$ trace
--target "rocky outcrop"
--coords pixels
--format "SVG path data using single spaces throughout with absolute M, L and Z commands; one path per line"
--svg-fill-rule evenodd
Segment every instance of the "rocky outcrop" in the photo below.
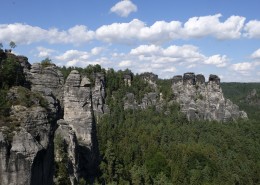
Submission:
M 58 122 L 59 126 L 55 134 L 56 136 L 59 135 L 62 137 L 67 146 L 67 152 L 69 156 L 69 163 L 71 166 L 69 170 L 70 180 L 72 184 L 74 184 L 79 181 L 79 177 L 87 178 L 91 178 L 92 175 L 96 173 L 96 162 L 98 157 L 97 152 L 95 136 L 95 125 L 93 114 L 93 110 L 102 111 L 103 100 L 102 99 L 103 94 L 102 93 L 103 86 L 102 81 L 102 77 L 101 75 L 97 77 L 94 89 L 92 95 L 92 90 L 90 86 L 90 82 L 88 78 L 81 76 L 77 70 L 73 70 L 68 77 L 65 84 L 64 89 L 64 119 Z M 98 100 L 97 103 L 92 105 L 92 101 Z M 59 160 L 56 153 L 56 160 Z M 95 110 L 93 106 L 97 106 Z
M 125 85 L 125 86 L 129 86 L 130 88 L 132 81 L 132 75 L 134 74 L 130 73 L 125 73 L 123 76 L 124 81 Z
M 152 106 L 156 106 L 156 108 L 159 108 L 161 106 L 160 97 L 159 99 L 159 94 L 156 92 L 149 92 L 151 93 L 146 93 L 143 98 L 142 97 L 141 103 L 138 104 L 133 93 L 127 93 L 124 98 L 124 110 L 130 109 L 134 110 L 135 109 L 147 109 L 147 108 Z
M 133 110 L 138 108 L 139 106 L 136 100 L 135 101 L 135 97 L 133 93 L 127 93 L 124 98 L 124 110 L 131 109 Z
M 93 109 L 96 116 L 97 116 L 101 115 L 106 112 L 109 112 L 108 108 L 105 104 L 105 78 L 103 73 L 95 73 L 94 78 L 95 76 L 95 86 L 93 88 L 92 93 Z
M 157 106 L 159 102 L 159 97 L 158 93 L 154 92 L 152 92 L 145 94 L 143 99 L 142 97 L 142 104 L 141 102 L 140 106 L 142 109 L 146 109 L 151 106 Z
M 254 89 L 249 92 L 244 100 L 241 100 L 241 102 L 243 102 L 247 103 L 251 105 L 260 105 L 260 98 L 259 94 L 258 94 L 256 89 Z
M 30 71 L 27 74 L 27 79 L 30 83 L 31 89 L 33 91 L 38 92 L 43 95 L 42 96 L 46 98 L 49 103 L 49 106 L 51 111 L 54 116 L 58 117 L 63 115 L 62 111 L 63 107 L 63 91 L 64 79 L 62 74 L 55 65 L 52 64 L 48 66 L 43 66 L 42 64 L 38 63 L 34 63 L 31 67 Z
M 37 184 L 41 185 L 48 184 L 52 184 L 53 166 L 53 147 L 51 137 L 54 131 L 48 119 L 48 114 L 45 108 L 35 105 L 31 107 L 27 107 L 19 105 L 12 106 L 10 120 L 9 124 L 13 125 L 13 127 L 2 127 L 0 131 L 0 179 L 1 185 L 14 185 Z
M 149 84 L 151 85 L 151 86 L 154 90 L 157 89 L 157 85 L 156 82 L 158 79 L 158 75 L 151 73 L 148 72 L 140 74 L 140 77 Z
M 239 118 L 247 118 L 247 114 L 243 111 L 239 111 L 238 106 L 234 104 L 229 100 L 224 98 L 220 84 L 220 78 L 215 75 L 210 75 L 208 83 L 205 83 L 205 77 L 200 74 L 196 75 L 193 73 L 184 73 L 183 77 L 179 75 L 174 77 L 173 78 L 172 90 L 174 95 L 174 100 L 180 104 L 182 112 L 187 115 L 188 120 L 192 121 L 193 120 L 215 120 L 219 121 L 224 122 L 231 120 L 235 120 Z

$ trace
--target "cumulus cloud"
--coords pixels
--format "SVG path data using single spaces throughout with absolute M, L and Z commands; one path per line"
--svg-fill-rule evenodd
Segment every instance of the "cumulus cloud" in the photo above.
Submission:
M 241 62 L 243 63 L 238 63 L 231 65 L 231 69 L 242 74 L 246 75 L 250 72 L 249 71 L 253 69 L 253 63 L 247 62 Z
M 78 59 L 85 60 L 89 58 L 90 56 L 88 52 L 84 51 L 73 50 L 69 50 L 67 51 L 61 55 L 57 56 L 56 59 L 64 61 L 71 60 L 76 58 Z
M 232 70 L 241 74 L 245 76 L 251 76 L 257 74 L 260 70 L 260 49 L 259 49 L 255 51 L 251 54 L 251 61 L 236 63 L 231 65 L 230 68 Z M 252 79 L 249 81 L 257 81 L 257 79 Z
M 256 20 L 252 20 L 250 21 L 246 24 L 244 29 L 246 33 L 245 34 L 246 37 L 253 38 L 260 38 L 260 21 Z
M 260 59 L 260 49 L 256 50 L 256 51 L 252 53 L 251 58 L 254 59 Z
M 94 55 L 98 55 L 105 49 L 102 47 L 96 47 L 92 49 L 91 50 L 91 54 Z
M 169 72 L 174 73 L 178 70 L 174 67 L 169 67 L 171 68 L 167 68 L 162 71 L 164 72 Z
M 129 14 L 133 12 L 136 12 L 137 10 L 137 6 L 129 0 L 124 0 L 122 1 L 121 1 L 114 5 L 110 10 L 111 12 L 115 13 L 120 16 L 123 17 L 128 17 Z
M 215 14 L 217 15 L 213 15 L 198 17 L 193 17 L 188 20 L 184 25 L 184 31 L 186 36 L 190 38 L 191 37 L 200 37 L 211 36 L 215 37 L 219 39 L 235 39 L 240 38 L 242 29 L 244 25 L 245 19 L 245 17 L 237 16 L 233 16 L 229 17 L 226 21 L 222 22 L 220 22 L 220 17 L 223 15 L 219 14 Z
M 181 45 L 183 46 L 172 45 L 166 48 L 160 46 L 154 45 L 141 45 L 136 48 L 132 49 L 129 53 L 130 58 L 134 57 L 133 61 L 138 61 L 141 63 L 150 63 L 150 67 L 153 69 L 161 69 L 161 71 L 169 72 L 172 71 L 173 73 L 177 69 L 171 65 L 185 66 L 187 69 L 196 67 L 198 65 L 213 65 L 217 67 L 223 67 L 227 66 L 229 60 L 227 56 L 218 54 L 211 56 L 206 56 L 200 52 L 198 47 L 191 45 Z
M 158 43 L 166 41 L 170 39 L 174 39 L 181 38 L 181 23 L 177 21 L 167 22 L 163 21 L 159 21 L 155 22 L 152 26 L 148 26 L 143 22 L 137 19 L 134 19 L 128 23 L 115 23 L 108 25 L 101 26 L 101 27 L 96 30 L 96 35 L 97 39 L 107 42 L 112 43 L 114 42 L 119 43 L 133 44 L 134 43 L 143 42 Z
M 132 55 L 138 55 L 140 60 L 141 59 L 145 59 L 163 63 L 170 62 L 191 62 L 189 63 L 195 62 L 204 61 L 206 57 L 200 53 L 198 48 L 192 45 L 184 45 L 182 46 L 172 45 L 166 48 L 154 45 L 142 45 L 138 47 L 131 50 L 130 53 Z
M 130 53 L 130 54 L 137 55 L 148 55 L 161 54 L 162 50 L 161 51 L 161 47 L 154 45 L 142 45 L 138 47 L 131 50 Z
M 118 66 L 123 67 L 127 67 L 131 66 L 132 62 L 130 60 L 126 60 L 121 62 L 118 64 Z
M 209 64 L 216 65 L 218 67 L 223 67 L 227 66 L 228 60 L 227 56 L 225 55 L 222 56 L 218 54 L 219 55 L 214 55 L 207 58 L 204 62 L 205 64 Z
M 52 44 L 57 43 L 61 43 L 77 45 L 95 40 L 111 43 L 130 44 L 160 44 L 174 40 L 206 37 L 210 36 L 219 39 L 236 39 L 240 38 L 243 30 L 244 30 L 246 36 L 252 38 L 260 38 L 260 21 L 255 20 L 253 21 L 249 21 L 244 27 L 245 18 L 241 16 L 232 16 L 221 22 L 221 14 L 217 14 L 213 15 L 189 18 L 187 22 L 173 21 L 168 22 L 164 21 L 156 21 L 150 26 L 141 20 L 135 19 L 129 22 L 121 23 L 114 23 L 107 25 L 102 25 L 94 31 L 90 30 L 84 25 L 77 25 L 66 30 L 60 30 L 56 28 L 45 29 L 35 26 L 20 23 L 10 24 L 0 24 L 0 40 L 7 43 L 12 40 L 19 44 L 29 44 L 42 41 L 47 42 Z M 120 2 L 127 3 L 132 2 L 126 0 Z
M 129 44 L 139 42 L 161 43 L 166 41 L 179 39 L 183 39 L 203 37 L 210 36 L 214 37 L 218 39 L 236 39 L 240 38 L 244 24 L 246 18 L 239 16 L 232 16 L 223 22 L 220 21 L 222 14 L 213 15 L 198 17 L 193 17 L 188 20 L 182 27 L 182 22 L 176 21 L 167 22 L 165 21 L 157 21 L 152 26 L 148 26 L 143 22 L 137 19 L 134 19 L 128 23 L 115 23 L 108 25 L 102 26 L 96 30 L 96 35 L 98 39 L 106 42 L 113 43 L 113 42 L 120 43 L 125 43 Z
M 39 52 L 37 56 L 40 57 L 50 57 L 53 53 L 57 52 L 55 50 L 42 47 L 37 47 L 37 51 Z
M 87 42 L 93 39 L 95 35 L 96 34 L 92 31 L 88 30 L 86 26 L 82 25 L 77 25 L 67 30 L 59 30 L 56 28 L 52 28 L 47 30 L 36 26 L 33 26 L 25 24 L 17 23 L 13 23 L 15 24 L 0 24 L 0 40 L 4 42 L 9 43 L 10 41 L 11 40 L 19 44 L 30 44 L 36 42 L 44 41 L 52 44 L 55 43 L 61 43 L 78 44 Z
M 111 64 L 111 61 L 106 57 L 99 55 L 102 51 L 104 49 L 100 47 L 96 47 L 88 51 L 72 50 L 68 50 L 61 54 L 52 57 L 54 58 L 57 65 L 61 66 L 65 65 L 66 66 L 76 66 L 83 67 L 83 68 L 91 64 L 100 64 L 105 65 L 102 67 L 104 67 L 109 64 Z
M 90 57 L 90 54 L 88 52 L 84 51 L 73 50 L 69 50 L 64 53 L 55 57 L 56 61 L 57 60 L 61 62 L 58 64 L 62 64 L 68 66 L 78 66 L 85 67 L 86 63 Z

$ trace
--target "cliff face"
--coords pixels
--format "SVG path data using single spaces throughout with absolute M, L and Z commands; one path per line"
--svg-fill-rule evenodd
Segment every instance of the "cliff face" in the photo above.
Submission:
M 31 184 L 40 185 L 53 184 L 61 179 L 58 166 L 66 161 L 66 174 L 71 184 L 77 184 L 81 178 L 87 179 L 91 181 L 96 174 L 97 166 L 99 159 L 98 147 L 96 139 L 95 117 L 97 118 L 105 113 L 109 113 L 109 110 L 105 103 L 105 75 L 97 72 L 94 76 L 95 85 L 93 86 L 88 78 L 80 75 L 78 71 L 72 70 L 65 83 L 62 74 L 55 65 L 50 64 L 46 66 L 36 63 L 32 65 L 29 64 L 26 57 L 18 57 L 17 59 L 23 68 L 26 79 L 25 88 L 21 87 L 14 87 L 9 90 L 8 95 L 8 99 L 12 104 L 10 115 L 6 121 L 5 126 L 0 126 L 0 185 L 22 185 Z M 172 100 L 180 104 L 181 110 L 187 117 L 190 121 L 197 120 L 215 120 L 223 122 L 240 118 L 247 118 L 247 114 L 241 110 L 229 100 L 224 98 L 222 91 L 219 85 L 221 80 L 215 75 L 211 75 L 207 84 L 203 75 L 196 75 L 193 73 L 187 73 L 182 76 L 176 76 L 173 78 L 172 91 L 174 96 Z M 170 103 L 163 100 L 157 84 L 158 76 L 151 73 L 146 73 L 140 76 L 145 81 L 151 86 L 151 92 L 145 93 L 137 104 L 134 93 L 126 93 L 124 100 L 124 109 L 145 109 L 151 106 L 156 106 L 159 112 L 164 103 Z M 133 85 L 131 81 L 133 76 L 129 75 L 124 79 L 125 86 L 129 87 Z
M 2 185 L 19 184 L 51 184 L 52 180 L 53 164 L 53 147 L 51 138 L 54 130 L 48 115 L 48 111 L 40 105 L 34 104 L 33 106 L 29 107 L 21 105 L 14 105 L 11 109 L 10 121 L 8 123 L 9 127 L 2 127 L 0 131 L 0 181 Z M 15 91 L 13 88 L 9 91 Z
M 8 93 L 8 97 L 14 104 L 11 109 L 9 120 L 6 127 L 0 127 L 0 185 L 21 184 L 21 185 L 30 184 L 44 185 L 51 184 L 60 178 L 56 176 L 53 180 L 54 175 L 57 171 L 54 164 L 60 162 L 62 153 L 66 152 L 68 159 L 68 172 L 70 180 L 72 184 L 77 184 L 79 178 L 90 179 L 96 172 L 96 166 L 98 158 L 98 151 L 95 136 L 95 130 L 94 111 L 103 113 L 104 99 L 104 86 L 101 81 L 99 76 L 96 80 L 96 86 L 91 89 L 89 80 L 85 77 L 81 77 L 78 71 L 72 71 L 64 84 L 63 76 L 55 65 L 43 66 L 37 63 L 32 65 L 24 66 L 24 71 L 30 90 L 22 87 L 16 88 L 11 88 Z M 60 138 L 66 147 L 60 151 L 54 143 L 56 138 Z M 98 101 L 93 107 L 92 99 Z M 25 63 L 22 59 L 20 63 Z
M 225 99 L 220 86 L 220 78 L 215 75 L 210 75 L 208 83 L 205 82 L 205 78 L 202 74 L 196 75 L 193 73 L 186 73 L 182 76 L 177 76 L 173 77 L 172 91 L 173 91 L 175 101 L 179 103 L 181 107 L 182 112 L 187 115 L 188 120 L 214 120 L 224 122 L 232 120 L 235 120 L 239 118 L 247 118 L 247 114 L 243 111 L 239 111 L 239 107 L 231 102 L 229 99 Z
M 81 77 L 78 71 L 74 70 L 70 74 L 67 79 L 64 88 L 64 119 L 58 121 L 59 126 L 54 136 L 63 138 L 63 141 L 67 147 L 64 152 L 68 153 L 68 160 L 71 165 L 69 171 L 70 180 L 72 184 L 76 184 L 80 177 L 87 178 L 91 178 L 95 173 L 96 160 L 97 156 L 97 152 L 94 129 L 94 122 L 92 102 L 92 88 L 91 90 L 89 79 L 85 77 Z M 55 160 L 60 161 L 58 150 L 55 150 Z

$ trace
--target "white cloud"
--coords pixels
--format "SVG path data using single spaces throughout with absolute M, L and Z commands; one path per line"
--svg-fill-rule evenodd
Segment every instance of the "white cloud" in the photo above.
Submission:
M 145 27 L 145 24 L 141 21 L 137 19 L 135 19 L 128 23 L 114 23 L 110 25 L 104 25 L 102 26 L 96 30 L 96 36 L 98 40 L 100 40 L 111 43 L 135 43 L 138 38 L 139 33 L 141 29 Z
M 53 57 L 54 58 L 57 65 L 61 66 L 65 65 L 66 66 L 76 66 L 83 67 L 83 68 L 91 64 L 91 65 L 98 64 L 102 65 L 102 67 L 108 67 L 108 63 L 109 64 L 111 65 L 111 61 L 106 57 L 104 57 L 97 54 L 103 50 L 104 49 L 100 47 L 96 47 L 88 51 L 72 50 L 68 50 L 61 54 Z
M 37 47 L 37 51 L 39 52 L 38 55 L 38 57 L 50 57 L 53 53 L 57 52 L 55 50 L 42 47 Z
M 247 62 L 241 62 L 243 63 L 238 63 L 231 65 L 231 69 L 244 75 L 248 75 L 249 74 L 249 70 L 250 72 L 253 68 L 253 63 Z
M 199 51 L 197 47 L 192 45 L 186 45 L 180 46 L 172 45 L 165 49 L 164 48 L 163 54 L 166 56 L 174 58 L 182 58 L 191 59 L 191 58 L 198 59 L 196 58 L 201 59 L 205 57 L 199 52 Z
M 181 25 L 181 22 L 177 21 L 166 22 L 164 21 L 156 21 L 154 24 L 149 27 L 150 26 L 144 26 L 140 31 L 138 37 L 139 40 L 142 40 L 155 43 L 159 43 L 174 39 L 178 39 L 183 38 L 183 33 Z
M 91 50 L 91 54 L 94 55 L 98 55 L 105 49 L 102 47 L 96 47 L 92 49 Z
M 211 36 L 215 37 L 219 39 L 235 39 L 240 38 L 242 29 L 245 21 L 245 18 L 240 16 L 232 16 L 228 18 L 225 22 L 220 22 L 219 18 L 223 15 L 219 14 L 215 14 L 217 15 L 213 15 L 198 17 L 193 17 L 188 20 L 184 25 L 184 30 L 185 34 L 188 38 L 193 37 L 200 37 Z
M 169 67 L 171 68 L 167 68 L 163 70 L 165 72 L 169 72 L 174 73 L 178 70 L 174 67 Z
M 120 16 L 123 17 L 128 17 L 129 14 L 133 12 L 136 12 L 137 10 L 137 6 L 134 4 L 129 0 L 125 0 L 121 1 L 114 5 L 110 10 L 111 12 L 115 13 Z
M 256 20 L 252 20 L 250 21 L 245 25 L 244 29 L 246 33 L 245 34 L 246 37 L 253 38 L 260 38 L 260 21 Z
M 118 66 L 123 67 L 130 67 L 132 63 L 130 60 L 126 60 L 121 62 L 118 64 Z
M 148 26 L 143 22 L 137 19 L 134 19 L 128 23 L 115 23 L 108 25 L 104 25 L 97 29 L 96 32 L 97 39 L 107 42 L 112 43 L 122 43 L 131 44 L 141 42 L 145 42 L 152 43 L 156 44 L 178 39 L 183 39 L 203 37 L 210 36 L 214 37 L 218 39 L 236 39 L 240 38 L 243 27 L 244 26 L 245 18 L 240 16 L 232 16 L 223 22 L 220 21 L 221 14 L 215 14 L 217 15 L 212 15 L 200 17 L 191 17 L 182 27 L 182 23 L 178 21 L 164 22 L 166 21 L 157 21 L 152 26 Z
M 98 40 L 100 40 L 111 43 L 118 43 L 131 44 L 141 42 L 157 43 L 161 43 L 173 39 L 177 39 L 181 38 L 181 23 L 176 21 L 168 22 L 170 23 L 163 21 L 159 21 L 155 22 L 152 26 L 148 26 L 143 22 L 137 19 L 134 19 L 128 23 L 115 23 L 108 25 L 101 26 L 101 27 L 96 30 L 96 36 Z
M 252 59 L 260 59 L 260 49 L 259 49 L 255 51 L 251 56 Z
M 72 61 L 76 59 L 79 60 L 87 60 L 90 56 L 90 54 L 88 52 L 84 51 L 73 50 L 69 50 L 67 51 L 61 55 L 57 56 L 56 57 L 57 60 L 66 61 Z
M 88 42 L 93 39 L 94 39 L 95 34 L 93 31 L 89 31 L 86 26 L 82 25 L 77 25 L 67 30 L 59 30 L 56 28 L 48 29 L 48 30 L 38 27 L 25 24 L 17 23 L 13 23 L 15 24 L 0 24 L 0 40 L 4 42 L 9 43 L 11 39 L 12 40 L 18 44 L 30 44 L 36 42 L 44 41 L 52 44 L 55 43 L 61 43 L 78 44 Z
M 131 50 L 130 54 L 137 55 L 149 55 L 160 54 L 161 52 L 161 48 L 159 46 L 153 45 L 142 45 L 136 48 Z
M 139 59 L 144 60 L 148 60 L 161 63 L 172 62 L 196 62 L 203 61 L 206 57 L 200 53 L 197 47 L 190 45 L 186 45 L 180 46 L 172 45 L 166 48 L 163 48 L 159 46 L 153 45 L 142 45 L 138 47 L 131 50 L 130 54 L 133 55 L 139 56 Z
M 228 60 L 227 56 L 226 55 L 220 56 L 222 55 L 215 55 L 208 57 L 204 62 L 205 64 L 209 64 L 216 65 L 218 67 L 223 67 L 227 66 Z
M 219 39 L 236 39 L 240 38 L 244 27 L 247 37 L 254 38 L 260 38 L 260 21 L 254 20 L 255 21 L 250 21 L 244 26 L 245 17 L 239 16 L 231 16 L 222 22 L 220 19 L 222 14 L 212 15 L 190 18 L 187 22 L 173 21 L 168 22 L 164 21 L 156 21 L 150 26 L 141 20 L 135 19 L 129 22 L 121 23 L 114 23 L 107 25 L 102 25 L 94 31 L 90 30 L 84 25 L 77 25 L 66 30 L 60 30 L 56 28 L 44 29 L 39 27 L 26 24 L 17 23 L 11 24 L 0 24 L 0 41 L 8 43 L 12 40 L 19 44 L 29 44 L 43 41 L 52 44 L 56 43 L 77 45 L 89 42 L 95 40 L 111 43 L 130 44 L 160 44 L 174 40 L 206 37 L 210 36 Z M 129 3 L 132 1 L 125 0 L 121 3 Z
M 139 72 L 147 71 L 154 72 L 164 77 L 169 77 L 181 69 L 185 69 L 186 71 L 191 68 L 200 67 L 205 67 L 208 65 L 213 65 L 217 67 L 223 67 L 228 64 L 228 60 L 227 56 L 218 54 L 211 56 L 206 56 L 200 52 L 198 47 L 191 45 L 181 45 L 183 46 L 172 45 L 165 48 L 160 46 L 154 45 L 141 45 L 135 48 L 134 48 L 127 54 L 125 54 L 124 59 L 131 59 L 132 62 L 130 67 L 134 67 Z

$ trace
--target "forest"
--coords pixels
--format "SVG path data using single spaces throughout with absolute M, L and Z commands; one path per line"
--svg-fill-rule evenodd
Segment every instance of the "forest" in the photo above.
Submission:
M 140 80 L 137 75 L 133 77 L 133 82 L 131 87 L 126 87 L 114 82 L 114 78 L 109 78 L 109 72 L 107 75 L 107 89 L 113 89 L 113 98 L 110 98 L 110 91 L 106 99 L 110 99 L 111 114 L 103 116 L 97 125 L 97 131 L 101 156 L 100 172 L 99 183 L 106 184 L 214 184 L 259 184 L 260 180 L 260 131 L 259 114 L 254 113 L 260 109 L 255 105 L 250 105 L 243 101 L 249 92 L 255 88 L 259 94 L 260 84 L 226 83 L 222 85 L 223 91 L 225 95 L 240 106 L 249 113 L 249 120 L 239 120 L 235 122 L 221 123 L 213 121 L 204 121 L 188 122 L 184 115 L 180 114 L 179 105 L 165 103 L 162 110 L 158 112 L 154 106 L 146 110 L 131 110 L 123 111 L 122 98 L 125 92 L 135 92 L 137 96 L 142 96 L 143 93 L 149 91 L 149 85 L 145 83 L 141 84 Z M 160 80 L 157 82 L 165 100 L 171 100 L 171 80 Z M 121 71 L 117 72 L 113 72 L 113 76 L 121 75 Z M 239 92 L 231 92 L 234 89 Z
M 260 184 L 260 109 L 259 103 L 260 83 L 222 83 L 221 86 L 225 96 L 230 99 L 248 113 L 249 120 L 240 120 L 224 123 L 213 121 L 199 121 L 189 122 L 181 112 L 178 103 L 169 103 L 172 98 L 171 85 L 171 79 L 161 79 L 157 80 L 158 91 L 162 93 L 165 101 L 159 111 L 154 105 L 144 110 L 124 110 L 123 105 L 124 96 L 128 92 L 134 93 L 137 101 L 140 101 L 144 94 L 153 90 L 147 82 L 143 81 L 139 74 L 133 74 L 130 70 L 118 71 L 111 69 L 105 70 L 99 65 L 90 65 L 85 68 L 67 67 L 60 67 L 65 79 L 72 69 L 77 69 L 82 74 L 88 76 L 94 84 L 93 74 L 99 72 L 105 73 L 106 103 L 110 109 L 110 113 L 96 118 L 98 143 L 100 155 L 99 166 L 99 171 L 95 180 L 95 184 L 122 184 L 137 185 L 142 184 L 167 185 L 174 184 L 178 185 L 189 184 L 241 185 Z M 0 120 L 7 116 L 12 102 L 6 100 L 6 92 L 10 87 L 19 85 L 24 87 L 25 79 L 20 66 L 17 62 L 10 62 L 11 58 L 0 61 L 0 83 L 1 87 L 0 94 Z M 131 74 L 132 86 L 126 86 L 123 79 L 123 74 Z M 41 63 L 48 66 L 51 61 L 45 60 Z M 255 90 L 256 94 L 251 92 Z
M 106 81 L 106 102 L 110 108 L 111 113 L 103 116 L 98 120 L 97 127 L 97 134 L 101 159 L 99 167 L 100 172 L 96 180 L 96 184 L 129 184 L 133 185 L 146 184 L 164 185 L 171 184 L 217 184 L 236 184 L 260 184 L 260 178 L 260 106 L 254 102 L 259 102 L 260 83 L 222 83 L 221 86 L 225 97 L 230 99 L 248 113 L 249 120 L 241 120 L 225 123 L 221 123 L 214 121 L 201 121 L 189 122 L 181 112 L 178 104 L 172 104 L 166 103 L 172 100 L 171 79 L 157 79 L 158 89 L 162 93 L 165 103 L 160 112 L 155 107 L 151 107 L 145 110 L 124 110 L 123 105 L 123 98 L 127 92 L 131 92 L 135 94 L 137 101 L 141 100 L 145 93 L 152 91 L 151 87 L 141 79 L 139 74 L 134 74 L 129 70 L 121 71 L 117 71 L 110 69 L 106 71 L 98 65 L 94 65 L 80 70 L 82 74 L 89 76 L 94 72 L 101 72 L 105 73 Z M 123 79 L 123 74 L 132 74 L 132 86 L 125 86 Z M 257 93 L 252 103 L 249 102 L 248 96 L 254 88 Z M 64 67 L 62 70 L 65 75 L 68 74 L 68 69 Z M 69 67 L 69 71 L 73 70 Z

